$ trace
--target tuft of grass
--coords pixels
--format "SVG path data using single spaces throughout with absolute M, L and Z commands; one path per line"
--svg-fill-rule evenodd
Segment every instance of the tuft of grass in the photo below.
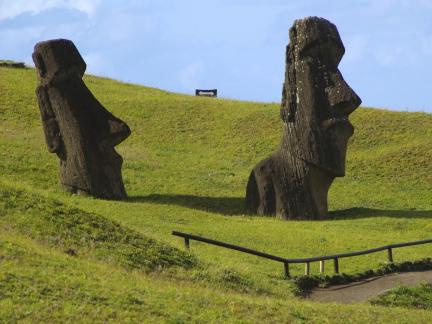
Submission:
M 409 287 L 401 286 L 387 292 L 381 295 L 370 301 L 371 305 L 390 306 L 394 306 L 407 308 L 418 309 L 432 310 L 432 284 L 421 284 L 414 287 Z

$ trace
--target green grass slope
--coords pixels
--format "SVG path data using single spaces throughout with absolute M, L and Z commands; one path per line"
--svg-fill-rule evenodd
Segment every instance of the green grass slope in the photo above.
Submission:
M 191 241 L 191 253 L 183 253 L 183 241 L 169 234 L 175 229 L 213 238 L 287 257 L 303 257 L 364 249 L 395 242 L 430 238 L 432 210 L 432 115 L 423 113 L 407 113 L 361 108 L 350 117 L 356 129 L 349 146 L 346 177 L 337 179 L 331 187 L 329 201 L 331 219 L 324 221 L 283 221 L 273 218 L 248 215 L 243 204 L 246 181 L 253 166 L 277 148 L 281 134 L 278 105 L 192 97 L 90 76 L 85 77 L 86 84 L 104 106 L 129 124 L 133 135 L 116 148 L 124 158 L 123 176 L 129 196 L 127 202 L 109 201 L 71 195 L 62 191 L 58 183 L 58 159 L 46 150 L 35 94 L 36 78 L 34 69 L 0 68 L 0 197 L 0 319 L 40 321 L 105 321 L 110 320 L 139 322 L 144 320 L 181 322 L 254 321 L 362 322 L 366 320 L 426 322 L 432 315 L 430 311 L 388 308 L 370 305 L 320 305 L 297 299 L 292 292 L 292 283 L 284 278 L 281 265 L 267 260 Z M 340 269 L 347 274 L 379 267 L 386 259 L 385 252 L 367 256 L 340 260 Z M 432 245 L 394 250 L 394 259 L 398 262 L 431 257 Z M 299 266 L 292 268 L 292 273 L 299 276 L 303 269 Z M 318 265 L 312 264 L 312 271 L 316 273 Z
M 85 255 L 108 262 L 112 262 L 128 268 L 140 268 L 152 270 L 172 266 L 180 266 L 186 268 L 190 268 L 197 264 L 194 257 L 179 250 L 157 242 L 138 233 L 124 228 L 118 224 L 103 217 L 85 212 L 76 208 L 69 208 L 57 200 L 47 199 L 24 191 L 11 189 L 7 187 L 0 187 L 0 221 L 3 226 L 54 248 L 60 249 L 64 252 L 71 255 Z

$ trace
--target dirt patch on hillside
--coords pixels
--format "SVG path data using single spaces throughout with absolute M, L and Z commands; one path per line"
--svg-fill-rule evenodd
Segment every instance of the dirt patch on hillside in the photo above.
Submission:
M 390 274 L 385 276 L 372 278 L 359 282 L 342 285 L 337 285 L 325 288 L 316 288 L 308 295 L 307 299 L 319 302 L 331 302 L 347 304 L 361 302 L 368 300 L 390 290 L 402 285 L 410 287 L 423 283 L 432 283 L 432 270 L 427 271 L 398 273 Z

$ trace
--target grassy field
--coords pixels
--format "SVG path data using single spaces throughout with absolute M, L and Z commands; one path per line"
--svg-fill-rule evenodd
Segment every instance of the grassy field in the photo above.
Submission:
M 117 202 L 70 195 L 62 191 L 58 183 L 58 159 L 47 152 L 35 97 L 36 75 L 33 69 L 0 68 L 0 170 L 0 320 L 82 321 L 95 322 L 115 321 L 222 322 L 362 322 L 374 320 L 381 322 L 428 322 L 432 315 L 431 311 L 368 305 L 324 305 L 298 299 L 294 296 L 291 281 L 284 279 L 282 265 L 267 260 L 203 244 L 192 242 L 190 254 L 183 252 L 183 241 L 170 234 L 173 229 L 221 240 L 286 257 L 303 257 L 365 249 L 390 243 L 431 238 L 432 226 L 432 114 L 408 113 L 360 108 L 350 117 L 357 130 L 349 145 L 346 177 L 336 180 L 330 190 L 330 219 L 326 221 L 283 221 L 273 218 L 248 215 L 244 207 L 243 200 L 248 175 L 254 165 L 278 147 L 281 134 L 278 104 L 246 102 L 186 96 L 90 76 L 85 77 L 86 84 L 106 108 L 128 123 L 133 135 L 116 148 L 124 159 L 123 176 L 129 197 L 127 201 Z M 340 271 L 350 274 L 379 267 L 386 259 L 385 252 L 372 255 L 340 260 Z M 432 245 L 394 250 L 395 262 L 431 257 Z M 301 266 L 291 268 L 294 275 L 303 273 Z M 312 271 L 316 273 L 318 265 L 313 263 Z

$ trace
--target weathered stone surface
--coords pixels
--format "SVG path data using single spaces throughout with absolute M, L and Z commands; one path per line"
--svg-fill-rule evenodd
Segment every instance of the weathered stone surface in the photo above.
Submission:
M 60 181 L 63 187 L 70 192 L 110 199 L 124 199 L 126 195 L 121 173 L 122 158 L 113 147 L 125 140 L 131 133 L 127 124 L 114 116 L 103 107 L 92 94 L 81 79 L 87 66 L 72 41 L 60 39 L 38 42 L 34 47 L 33 60 L 37 68 L 39 85 L 36 90 L 48 151 L 52 153 L 56 153 L 60 160 Z
M 335 177 L 345 176 L 345 160 L 348 140 L 354 130 L 347 117 L 360 105 L 361 100 L 347 84 L 337 68 L 345 50 L 335 25 L 322 18 L 310 17 L 294 22 L 289 32 L 290 42 L 287 47 L 285 80 L 282 93 L 281 118 L 284 123 L 283 134 L 280 149 L 266 159 L 257 164 L 250 175 L 246 191 L 246 203 L 252 212 L 262 215 L 275 215 L 284 219 L 321 219 L 326 217 L 328 211 L 327 204 L 327 192 Z

